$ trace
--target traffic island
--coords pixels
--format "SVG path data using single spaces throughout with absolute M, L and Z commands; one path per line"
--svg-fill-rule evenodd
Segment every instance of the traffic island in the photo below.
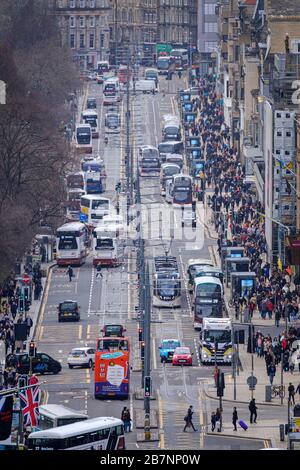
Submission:
M 159 431 L 157 430 L 153 431 L 146 431 L 137 433 L 137 439 L 136 437 L 137 442 L 156 442 L 160 440 L 160 438 Z
M 139 409 L 135 411 L 135 427 L 138 429 L 143 429 L 145 425 L 145 413 L 143 409 Z M 150 429 L 153 429 L 158 428 L 158 421 L 157 410 L 150 410 Z

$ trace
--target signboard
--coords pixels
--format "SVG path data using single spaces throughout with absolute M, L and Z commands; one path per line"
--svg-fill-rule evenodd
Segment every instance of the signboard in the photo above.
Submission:
M 171 54 L 170 53 L 173 48 L 171 44 L 157 44 L 156 46 L 156 50 L 157 54 L 160 54 L 162 52 L 166 52 L 167 54 Z
M 257 383 L 257 378 L 254 376 L 249 376 L 247 379 L 247 383 L 249 387 L 249 390 L 255 390 L 255 387 Z

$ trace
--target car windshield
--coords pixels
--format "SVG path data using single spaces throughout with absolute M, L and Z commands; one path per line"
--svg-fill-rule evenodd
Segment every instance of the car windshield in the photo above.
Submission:
M 209 304 L 211 305 L 195 304 L 195 310 L 196 316 L 201 317 L 211 317 L 215 318 L 222 317 L 222 308 L 219 307 L 215 305 Z
M 85 355 L 85 351 L 81 350 L 72 350 L 71 355 L 74 356 L 81 356 Z
M 106 339 L 102 339 L 98 340 L 97 350 L 100 351 L 116 351 L 120 350 L 127 351 L 129 350 L 129 345 L 127 340 L 123 339 L 122 340 L 115 338 L 117 339 L 111 338 L 104 338 Z
M 174 146 L 171 144 L 160 144 L 158 148 L 159 148 L 159 152 L 164 153 L 173 153 L 174 149 Z
M 210 330 L 204 332 L 204 339 L 209 342 L 230 342 L 231 340 L 231 332 L 228 330 Z
M 180 346 L 180 342 L 178 341 L 163 341 L 162 344 L 162 348 L 165 349 L 175 349 Z
M 157 287 L 160 296 L 172 296 L 176 295 L 179 287 L 179 283 L 178 280 L 172 279 L 159 279 L 157 282 Z
M 78 305 L 74 302 L 64 302 L 60 304 L 60 309 L 62 310 L 69 311 L 73 311 L 77 306 Z
M 177 348 L 175 352 L 177 354 L 190 354 L 190 352 L 188 348 Z
M 205 282 L 205 283 L 197 285 L 196 295 L 202 297 L 211 297 L 220 298 L 221 296 L 221 287 L 219 284 L 211 282 L 212 283 Z
M 179 169 L 175 167 L 167 167 L 163 169 L 164 176 L 171 176 L 175 174 L 178 174 L 179 173 Z
M 122 336 L 122 326 L 118 325 L 106 325 L 104 329 L 105 333 L 105 335 L 110 336 Z

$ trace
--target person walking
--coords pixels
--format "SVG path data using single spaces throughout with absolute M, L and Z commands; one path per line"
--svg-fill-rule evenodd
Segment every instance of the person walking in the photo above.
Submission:
M 299 382 L 295 391 L 295 393 L 298 393 L 300 397 L 300 382 Z
M 66 273 L 69 277 L 69 280 L 71 283 L 73 275 L 73 270 L 71 266 L 69 265 L 67 269 Z
M 101 278 L 103 278 L 101 265 L 99 264 L 97 264 L 96 269 L 96 277 L 97 279 L 100 275 Z
M 130 432 L 130 424 L 131 419 L 129 409 L 128 411 L 127 407 L 124 407 L 121 414 L 121 420 L 123 421 L 124 425 L 124 432 Z
M 194 426 L 192 421 L 193 413 L 193 407 L 191 404 L 189 408 L 188 409 L 186 417 L 185 415 L 184 421 L 186 422 L 185 426 L 183 430 L 183 432 L 185 432 L 187 427 L 192 427 L 194 431 L 197 431 Z
M 27 333 L 27 338 L 28 338 L 30 334 L 30 330 L 33 325 L 33 321 L 31 317 L 30 316 L 26 316 L 25 323 L 26 323 Z
M 249 405 L 250 417 L 250 421 L 251 425 L 253 422 L 253 417 L 254 419 L 254 423 L 256 423 L 257 417 L 257 408 L 254 397 L 250 402 Z
M 295 397 L 294 399 L 295 393 L 295 389 L 294 385 L 290 382 L 289 384 L 288 391 L 289 395 L 288 396 L 288 400 L 289 402 L 293 402 L 294 406 L 295 404 Z
M 275 326 L 278 327 L 280 326 L 281 312 L 278 308 L 275 311 Z
M 215 412 L 212 412 L 211 415 L 211 428 L 212 432 L 214 432 L 216 425 L 216 417 Z
M 217 408 L 215 416 L 215 419 L 217 428 L 217 432 L 221 432 L 222 426 L 222 418 L 221 413 L 219 408 Z
M 233 410 L 232 423 L 234 427 L 234 429 L 232 430 L 237 431 L 237 427 L 236 424 L 238 420 L 238 415 L 236 407 L 234 407 Z
M 274 378 L 276 374 L 276 367 L 274 363 L 272 361 L 272 363 L 268 365 L 267 372 L 268 376 L 269 376 L 270 383 L 272 386 Z

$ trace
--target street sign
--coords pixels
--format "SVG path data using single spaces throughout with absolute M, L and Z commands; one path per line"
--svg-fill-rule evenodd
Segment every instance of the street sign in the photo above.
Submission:
M 30 283 L 30 276 L 27 274 L 23 274 L 22 280 L 24 284 L 26 284 Z
M 249 376 L 247 379 L 247 383 L 249 387 L 249 390 L 255 390 L 255 387 L 257 383 L 257 378 L 254 376 Z

